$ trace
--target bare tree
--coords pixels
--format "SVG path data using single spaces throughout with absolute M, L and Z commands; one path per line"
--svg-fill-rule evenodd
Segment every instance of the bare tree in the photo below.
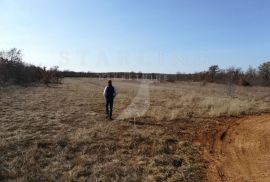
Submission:
M 137 74 L 139 79 L 142 79 L 143 78 L 143 74 L 140 70 Z
M 259 71 L 260 75 L 262 78 L 265 85 L 270 85 L 270 61 L 268 62 L 266 62 L 260 65 L 259 67 Z
M 216 74 L 219 70 L 219 66 L 217 65 L 213 65 L 209 67 L 209 71 L 210 81 L 213 82 L 214 82 L 215 76 Z
M 22 55 L 21 50 L 19 50 L 16 48 L 12 48 L 11 50 L 7 51 L 0 51 L 0 56 L 3 60 L 4 59 L 14 62 L 21 62 L 22 60 Z
M 256 68 L 254 68 L 251 66 L 249 66 L 249 67 L 245 73 L 245 77 L 244 75 L 245 80 L 251 84 L 252 85 L 254 85 L 257 77 L 257 72 Z
M 7 51 L 0 51 L 0 80 L 1 84 L 5 85 L 6 83 L 13 84 L 18 84 L 25 85 L 26 83 L 35 82 L 39 82 L 42 78 L 42 68 L 23 62 L 22 57 L 21 51 L 15 48 L 12 49 Z
M 232 67 L 231 67 L 226 70 L 227 78 L 227 95 L 232 97 L 234 93 L 235 89 L 235 85 L 234 84 L 236 76 L 238 72 L 236 68 Z

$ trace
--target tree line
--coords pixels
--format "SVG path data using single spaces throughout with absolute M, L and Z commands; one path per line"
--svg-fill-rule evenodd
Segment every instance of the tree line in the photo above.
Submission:
M 4 85 L 15 84 L 23 85 L 36 82 L 43 83 L 47 85 L 50 83 L 59 83 L 61 78 L 61 74 L 58 70 L 58 67 L 54 67 L 48 70 L 44 67 L 37 66 L 23 62 L 22 59 L 22 55 L 21 51 L 15 48 L 12 49 L 8 51 L 0 51 L 0 85 Z
M 208 70 L 200 72 L 187 74 L 185 73 L 168 74 L 154 73 L 130 72 L 109 72 L 105 73 L 83 72 L 78 72 L 66 70 L 62 71 L 59 71 L 57 66 L 54 67 L 47 70 L 45 67 L 36 66 L 31 64 L 28 64 L 22 61 L 22 54 L 20 50 L 14 48 L 8 51 L 0 51 L 0 85 L 13 84 L 24 84 L 36 82 L 43 83 L 47 85 L 51 83 L 61 83 L 61 79 L 64 77 L 86 77 L 97 78 L 101 79 L 105 78 L 132 79 L 151 79 L 161 81 L 171 82 L 180 81 L 188 81 L 208 83 L 209 82 L 213 83 L 230 84 L 236 84 L 244 86 L 270 86 L 270 61 L 263 63 L 257 68 L 249 67 L 245 72 L 240 68 L 231 67 L 226 69 L 221 69 L 218 65 L 214 65 L 210 66 Z
M 109 78 L 125 79 L 133 79 L 131 80 L 140 79 L 150 79 L 154 80 L 171 82 L 180 81 L 187 81 L 208 83 L 231 84 L 235 84 L 245 86 L 270 86 L 270 62 L 266 62 L 261 64 L 258 68 L 254 68 L 250 66 L 245 72 L 240 68 L 231 67 L 226 69 L 220 69 L 218 65 L 214 65 L 210 66 L 208 70 L 200 72 L 187 74 L 187 73 L 166 74 L 156 73 L 129 72 L 113 72 L 101 73 L 85 72 L 63 71 L 60 73 L 65 77 L 88 77 L 104 79 L 102 78 L 111 79 Z

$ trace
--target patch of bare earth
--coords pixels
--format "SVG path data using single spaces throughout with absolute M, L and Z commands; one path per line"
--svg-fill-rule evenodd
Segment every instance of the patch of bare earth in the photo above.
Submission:
M 213 145 L 209 147 L 210 151 L 206 151 L 206 158 L 210 160 L 209 167 L 207 174 L 208 180 L 212 182 L 220 181 L 235 181 L 244 182 L 248 181 L 257 182 L 265 182 L 270 181 L 270 175 L 269 171 L 270 165 L 270 149 L 269 145 L 270 139 L 269 131 L 270 127 L 270 114 L 263 114 L 256 116 L 248 116 L 237 119 L 228 124 L 227 128 L 224 128 L 215 134 L 213 138 Z

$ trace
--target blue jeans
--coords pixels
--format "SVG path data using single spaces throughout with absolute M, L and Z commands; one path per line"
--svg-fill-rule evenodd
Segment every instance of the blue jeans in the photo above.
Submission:
M 110 117 L 108 118 L 112 118 L 113 104 L 113 99 L 109 98 L 106 98 L 106 114 Z

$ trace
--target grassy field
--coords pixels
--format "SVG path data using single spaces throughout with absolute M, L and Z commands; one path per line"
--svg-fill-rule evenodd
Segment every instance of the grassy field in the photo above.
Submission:
M 140 81 L 118 80 L 113 81 L 119 93 L 115 101 L 115 107 L 113 116 L 116 120 L 110 121 L 105 119 L 104 108 L 104 101 L 102 93 L 107 80 L 80 78 L 68 78 L 63 80 L 63 84 L 47 87 L 40 85 L 28 87 L 9 86 L 0 90 L 0 180 L 6 181 L 10 180 L 19 181 L 206 181 L 207 162 L 203 158 L 203 142 L 202 136 L 211 135 L 212 131 L 226 123 L 229 117 L 266 112 L 270 112 L 270 88 L 256 87 L 243 87 L 223 85 L 179 82 L 181 83 L 159 83 L 154 81 L 148 82 L 150 106 L 144 116 L 120 119 L 116 119 L 133 101 L 140 87 Z
M 211 84 L 203 85 L 200 83 L 181 82 L 179 83 L 156 83 L 151 86 L 151 107 L 147 115 L 154 117 L 159 120 L 164 120 L 165 119 L 169 120 L 178 118 L 189 117 L 206 118 L 211 117 L 211 118 L 223 116 L 237 116 L 247 114 L 252 114 L 270 111 L 270 89 L 261 87 L 251 87 L 231 86 L 219 84 Z

